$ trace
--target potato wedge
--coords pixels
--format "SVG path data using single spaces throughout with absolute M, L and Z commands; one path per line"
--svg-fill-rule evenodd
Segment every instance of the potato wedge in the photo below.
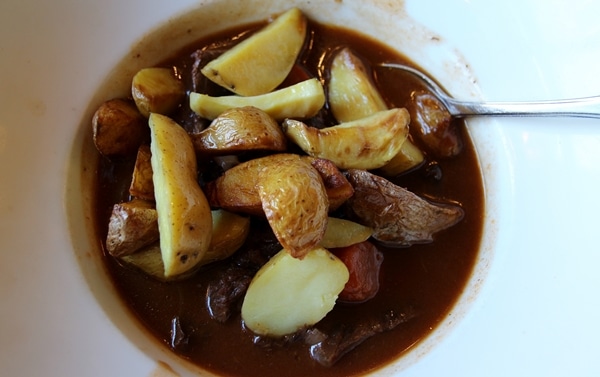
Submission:
M 318 79 L 313 78 L 298 83 L 266 94 L 244 97 L 235 95 L 215 97 L 194 92 L 190 93 L 190 107 L 195 113 L 204 118 L 213 120 L 225 111 L 234 108 L 248 106 L 256 107 L 264 111 L 278 121 L 288 118 L 301 118 L 310 117 L 316 115 L 325 103 L 325 94 L 322 86 Z
M 298 120 L 286 119 L 282 126 L 286 135 L 309 155 L 330 160 L 342 169 L 354 168 L 367 169 L 374 169 L 385 165 L 397 154 L 408 135 L 409 115 L 407 109 L 392 109 L 379 112 L 366 118 L 340 124 L 336 126 L 320 129 L 310 127 Z
M 164 281 L 179 280 L 189 276 L 189 274 L 195 272 L 197 268 L 210 263 L 228 258 L 243 245 L 248 235 L 250 227 L 250 222 L 249 218 L 237 215 L 221 210 L 212 211 L 212 218 L 213 230 L 210 245 L 204 256 L 193 269 L 189 270 L 185 273 L 169 277 L 165 277 L 163 261 L 159 242 L 152 244 L 136 253 L 124 256 L 121 259 L 125 262 L 138 268 L 147 274 L 159 280 Z
M 265 27 L 207 64 L 201 71 L 209 79 L 221 86 L 237 94 L 244 96 L 253 96 L 268 93 L 281 84 L 290 72 L 303 46 L 306 35 L 307 23 L 306 19 L 300 10 L 296 8 L 292 8 L 278 17 Z
M 303 156 L 319 173 L 323 181 L 329 202 L 329 210 L 333 211 L 337 209 L 348 199 L 353 195 L 354 191 L 352 186 L 341 171 L 337 167 L 334 163 L 328 160 L 319 158 L 314 158 L 310 156 Z
M 349 122 L 369 116 L 377 112 L 388 109 L 388 106 L 373 83 L 369 74 L 363 62 L 348 48 L 343 48 L 337 53 L 332 61 L 330 72 L 330 78 L 328 86 L 328 96 L 330 108 L 334 116 L 338 122 Z
M 212 219 L 210 209 L 207 200 L 196 179 L 197 170 L 196 158 L 190 137 L 184 129 L 171 119 L 163 115 L 151 114 L 149 118 L 149 122 L 151 133 L 151 143 L 153 178 L 160 236 L 160 245 L 165 271 L 165 278 L 183 273 L 191 269 L 201 260 L 208 249 L 212 232 Z
M 366 241 L 370 238 L 373 233 L 373 229 L 350 220 L 342 219 L 333 217 L 329 217 L 326 232 L 321 242 L 321 246 L 328 249 L 345 247 Z
M 333 308 L 339 294 L 343 289 L 350 275 L 345 264 L 324 248 L 317 248 L 312 250 L 302 259 L 293 258 L 287 250 L 282 250 L 267 262 L 258 272 L 252 280 L 243 301 L 241 313 L 245 326 L 255 333 L 264 336 L 281 337 L 317 323 Z
M 227 110 L 214 119 L 208 127 L 199 133 L 191 135 L 196 151 L 201 154 L 218 155 L 233 154 L 246 151 L 284 151 L 287 146 L 287 140 L 278 123 L 265 112 L 255 107 L 248 106 Z
M 349 122 L 369 116 L 380 111 L 387 110 L 388 106 L 378 90 L 362 61 L 348 48 L 344 48 L 337 53 L 332 62 L 330 70 L 330 79 L 328 85 L 328 95 L 330 109 L 338 122 Z M 394 176 L 420 165 L 424 160 L 424 156 L 420 149 L 413 144 L 408 137 L 403 144 L 398 154 L 393 157 L 391 161 L 382 168 L 381 172 L 387 176 Z
M 167 115 L 174 111 L 177 107 L 185 98 L 185 89 L 183 83 L 176 77 L 171 69 L 167 68 L 162 68 L 155 67 L 151 68 L 145 68 L 136 73 L 132 81 L 132 95 L 137 107 L 139 111 L 144 117 L 148 117 L 152 113 Z
M 106 248 L 109 253 L 114 256 L 122 256 L 134 253 L 143 247 L 155 242 L 159 239 L 159 231 L 157 223 L 157 213 L 152 203 L 143 200 L 135 199 L 129 202 L 114 204 L 112 212 L 109 221 L 106 243 Z
M 315 168 L 299 156 L 289 154 L 290 158 L 285 163 L 269 165 L 260 170 L 257 183 L 258 191 L 261 201 L 263 210 L 274 233 L 280 243 L 293 257 L 302 258 L 321 242 L 327 227 L 329 205 L 323 181 Z
M 92 119 L 93 135 L 93 141 L 98 151 L 104 156 L 123 155 L 135 152 L 142 143 L 147 140 L 148 136 L 147 122 L 137 109 L 134 103 L 123 99 L 112 99 L 101 104 L 94 114 Z
M 154 187 L 152 178 L 151 153 L 149 145 L 143 144 L 138 150 L 131 182 L 129 189 L 129 192 L 132 197 L 145 200 L 154 201 Z

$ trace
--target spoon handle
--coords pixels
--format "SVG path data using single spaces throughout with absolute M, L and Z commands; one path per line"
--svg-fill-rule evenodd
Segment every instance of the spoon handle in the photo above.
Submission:
M 554 101 L 518 102 L 471 102 L 456 100 L 452 98 L 444 98 L 443 101 L 452 115 L 458 117 L 464 117 L 478 115 L 511 116 L 564 117 L 600 118 L 600 96 L 588 97 Z

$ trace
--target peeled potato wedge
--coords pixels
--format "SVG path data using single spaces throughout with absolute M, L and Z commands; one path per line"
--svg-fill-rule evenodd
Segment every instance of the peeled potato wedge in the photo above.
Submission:
M 208 127 L 199 133 L 191 135 L 196 151 L 202 154 L 215 155 L 233 154 L 248 151 L 284 151 L 287 146 L 287 140 L 278 123 L 265 112 L 255 107 L 248 106 L 227 110 L 214 119 Z
M 320 129 L 308 126 L 299 120 L 287 119 L 283 122 L 282 126 L 286 135 L 309 155 L 330 160 L 342 169 L 356 168 L 365 169 L 374 169 L 384 166 L 397 154 L 408 135 L 409 114 L 407 110 L 398 108 L 378 112 L 368 117 L 326 128 Z
M 329 249 L 345 247 L 359 243 L 368 240 L 373 233 L 373 229 L 350 220 L 342 219 L 333 217 L 329 217 L 326 232 L 321 242 L 321 246 Z
M 209 79 L 221 86 L 237 94 L 244 96 L 253 96 L 268 93 L 282 83 L 291 70 L 304 44 L 307 26 L 306 18 L 298 8 L 292 8 L 278 17 L 258 32 L 210 62 L 202 69 L 202 73 Z
M 298 83 L 294 85 L 270 92 L 265 94 L 245 97 L 236 95 L 215 97 L 204 94 L 194 92 L 190 93 L 190 107 L 195 113 L 204 118 L 211 120 L 216 118 L 225 111 L 234 108 L 248 106 L 252 106 L 260 109 L 264 111 L 276 120 L 282 120 L 286 118 L 304 118 L 316 115 L 325 103 L 325 94 L 322 86 L 318 79 L 313 78 Z
M 312 249 L 320 243 L 325 233 L 327 226 L 329 203 L 323 182 L 317 170 L 307 161 L 296 155 L 287 155 L 291 157 L 282 164 L 271 164 L 263 168 L 259 173 L 257 185 L 264 213 L 275 235 L 280 243 L 293 257 L 302 258 Z
M 164 267 L 165 278 L 183 273 L 191 269 L 201 260 L 208 249 L 210 243 L 212 231 L 212 218 L 208 202 L 196 179 L 197 172 L 196 157 L 190 137 L 184 129 L 171 119 L 163 115 L 151 114 L 149 118 L 149 124 L 151 132 L 151 162 L 153 173 L 153 180 L 160 237 L 160 246 Z
M 343 289 L 349 278 L 349 272 L 344 263 L 324 248 L 317 248 L 312 250 L 302 259 L 293 258 L 288 251 L 284 249 L 268 261 L 258 272 L 252 280 L 245 295 L 241 311 L 242 318 L 247 328 L 259 335 L 278 337 L 293 333 L 303 328 L 313 325 L 321 320 L 334 306 L 339 294 Z
M 363 62 L 348 48 L 342 48 L 335 56 L 332 62 L 330 70 L 330 78 L 328 86 L 328 97 L 331 110 L 334 116 L 338 122 L 347 122 L 366 117 L 388 108 L 383 98 L 373 83 L 369 74 Z

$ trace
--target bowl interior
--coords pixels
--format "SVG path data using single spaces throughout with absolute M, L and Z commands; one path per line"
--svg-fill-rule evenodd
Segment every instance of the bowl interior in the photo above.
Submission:
M 72 148 L 67 185 L 69 226 L 73 245 L 89 288 L 108 316 L 127 338 L 155 360 L 164 361 L 182 375 L 198 372 L 197 368 L 175 357 L 149 335 L 127 311 L 120 301 L 103 267 L 92 221 L 92 183 L 97 156 L 92 144 L 90 121 L 93 112 L 102 101 L 119 96 L 127 95 L 131 78 L 141 68 L 151 66 L 198 38 L 237 25 L 260 20 L 297 5 L 311 18 L 319 22 L 359 29 L 365 34 L 385 43 L 406 55 L 429 72 L 452 93 L 457 96 L 472 98 L 480 95 L 474 79 L 475 75 L 459 51 L 438 35 L 421 25 L 407 13 L 403 2 L 374 1 L 366 2 L 321 2 L 289 1 L 284 3 L 272 0 L 254 1 L 215 0 L 206 1 L 151 30 L 141 39 L 133 44 L 130 52 L 117 64 L 93 97 L 82 119 Z M 498 246 L 500 229 L 508 228 L 511 206 L 510 170 L 503 157 L 501 130 L 492 120 L 478 120 L 468 122 L 470 135 L 477 149 L 484 181 L 486 197 L 486 215 L 480 254 L 471 279 L 449 317 L 426 339 L 415 346 L 413 350 L 396 362 L 378 371 L 378 375 L 392 375 L 414 363 L 429 352 L 459 324 L 476 301 L 493 258 L 493 252 Z

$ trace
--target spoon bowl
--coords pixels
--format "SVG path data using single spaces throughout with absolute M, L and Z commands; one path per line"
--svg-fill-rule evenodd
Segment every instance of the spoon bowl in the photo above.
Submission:
M 431 78 L 422 72 L 412 67 L 406 65 L 394 63 L 384 63 L 379 66 L 384 68 L 404 71 L 413 75 L 425 83 L 428 87 L 438 98 L 446 108 L 452 117 L 487 116 L 557 117 L 600 118 L 600 96 L 595 96 L 569 99 L 540 101 L 514 102 L 475 102 L 458 100 L 452 97 L 439 85 Z

